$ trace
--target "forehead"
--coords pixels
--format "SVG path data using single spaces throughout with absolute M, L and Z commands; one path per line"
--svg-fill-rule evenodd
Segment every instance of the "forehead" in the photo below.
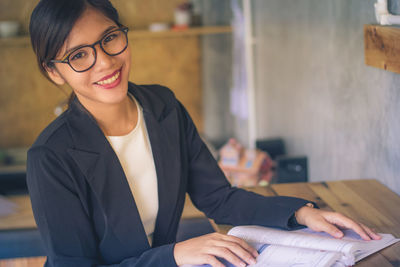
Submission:
M 110 26 L 117 26 L 115 22 L 110 19 L 98 10 L 91 7 L 87 7 L 81 16 L 76 22 L 66 40 L 63 46 L 59 52 L 59 54 L 63 54 L 67 50 L 72 47 L 82 45 L 91 44 L 101 38 L 101 34 Z

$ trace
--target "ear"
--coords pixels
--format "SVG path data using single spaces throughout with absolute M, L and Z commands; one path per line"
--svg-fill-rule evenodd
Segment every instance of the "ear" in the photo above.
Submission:
M 67 82 L 65 80 L 59 72 L 55 67 L 51 67 L 46 65 L 43 62 L 44 66 L 44 67 L 49 77 L 52 81 L 58 85 L 63 85 Z

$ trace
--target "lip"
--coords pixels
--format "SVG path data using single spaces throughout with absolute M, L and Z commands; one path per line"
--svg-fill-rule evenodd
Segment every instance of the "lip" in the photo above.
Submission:
M 105 76 L 100 80 L 94 83 L 95 85 L 105 89 L 111 89 L 117 86 L 121 81 L 122 72 L 122 68 L 120 68 L 112 73 L 112 74 Z M 120 73 L 118 78 L 113 82 L 109 84 L 104 84 L 102 85 L 97 83 L 106 80 L 112 77 L 118 73 L 118 72 Z

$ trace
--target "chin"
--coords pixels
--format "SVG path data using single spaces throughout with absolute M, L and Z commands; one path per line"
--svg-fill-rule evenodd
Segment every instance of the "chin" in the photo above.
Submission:
M 106 94 L 102 94 L 102 101 L 101 102 L 108 104 L 118 104 L 122 102 L 127 97 L 128 91 L 128 87 L 126 83 L 126 86 L 123 86 L 125 87 L 118 90 L 110 90 L 110 92 L 106 92 Z

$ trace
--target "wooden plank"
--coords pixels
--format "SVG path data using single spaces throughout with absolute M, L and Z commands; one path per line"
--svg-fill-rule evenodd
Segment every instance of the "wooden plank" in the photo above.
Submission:
M 378 253 L 380 254 L 389 262 L 394 266 L 400 266 L 400 257 L 399 259 L 400 251 L 400 242 L 397 243 L 392 245 Z M 399 237 L 399 235 L 396 235 L 396 237 Z
M 397 73 L 400 73 L 400 28 L 396 27 L 392 27 L 375 25 L 364 25 L 364 40 L 365 60 L 365 64 L 374 67 L 386 70 Z
M 230 26 L 209 26 L 207 27 L 196 27 L 185 29 L 187 30 L 175 31 L 171 30 L 158 32 L 151 32 L 147 30 L 136 30 L 130 31 L 128 35 L 130 39 L 147 38 L 168 38 L 185 36 L 204 35 L 216 34 L 231 33 L 233 28 Z
M 400 228 L 400 214 L 399 210 L 400 204 L 400 199 L 398 195 L 382 184 L 376 180 L 350 180 L 343 182 L 347 185 L 370 205 L 376 208 L 393 222 Z
M 6 198 L 17 205 L 17 209 L 15 213 L 5 216 L 0 216 L 0 230 L 17 229 L 33 229 L 37 228 L 36 223 L 34 219 L 30 200 L 28 195 L 23 195 L 19 196 L 11 196 Z
M 373 266 L 386 267 L 392 267 L 397 266 L 399 265 L 394 265 L 390 262 L 382 255 L 379 253 L 375 253 L 371 255 L 360 261 L 355 264 L 355 266 L 360 267 L 369 267 Z
M 188 111 L 196 125 L 197 129 L 201 132 L 203 128 L 203 111 L 202 104 L 203 102 L 201 84 L 201 50 L 198 36 L 177 36 L 173 38 L 143 39 L 138 39 L 130 43 L 132 61 L 130 75 L 130 80 L 138 84 L 160 84 L 168 87 L 174 92 L 176 97 L 181 101 Z
M 188 194 L 186 194 L 186 197 L 183 211 L 182 216 L 183 219 L 192 218 L 199 218 L 206 217 L 205 214 L 196 208 L 190 199 Z
M 286 184 L 275 184 L 271 185 L 272 189 L 279 195 L 296 197 L 306 199 L 315 202 L 319 207 L 320 208 L 328 210 L 332 210 L 332 208 L 328 206 L 326 202 L 324 202 L 322 198 L 315 193 L 309 185 L 310 184 L 304 183 L 288 183 Z
M 344 203 L 348 206 L 352 207 L 353 212 L 351 216 L 355 217 L 358 221 L 366 223 L 372 223 L 376 227 L 383 225 L 394 226 L 395 222 L 382 211 L 382 210 L 370 205 L 362 198 L 350 187 L 344 182 L 340 181 L 341 182 L 329 182 L 327 183 L 334 194 Z
M 10 165 L 6 166 L 0 166 L 0 174 L 5 174 L 21 173 L 25 173 L 26 171 L 26 165 Z
M 341 180 L 336 182 L 322 183 L 310 184 L 310 186 L 328 205 L 332 207 L 335 211 L 340 212 L 349 217 L 360 222 L 365 224 L 369 226 L 376 227 L 383 225 L 393 225 L 390 219 L 373 207 L 364 202 L 358 195 L 354 193 L 351 188 L 347 187 Z
M 0 267 L 43 267 L 46 260 L 46 257 L 34 257 L 30 258 L 20 258 L 14 259 L 0 260 Z
M 211 219 L 209 219 L 210 222 L 215 231 L 222 234 L 226 234 L 230 231 L 229 230 L 233 228 L 233 226 L 232 225 L 228 225 L 220 224 L 215 223 L 215 221 Z
M 354 213 L 354 209 L 347 203 L 343 202 L 339 197 L 332 192 L 330 188 L 326 183 L 322 182 L 323 183 L 315 183 L 309 184 L 309 186 L 322 200 L 334 210 L 338 212 L 340 212 L 346 215 L 355 219 L 352 215 Z

